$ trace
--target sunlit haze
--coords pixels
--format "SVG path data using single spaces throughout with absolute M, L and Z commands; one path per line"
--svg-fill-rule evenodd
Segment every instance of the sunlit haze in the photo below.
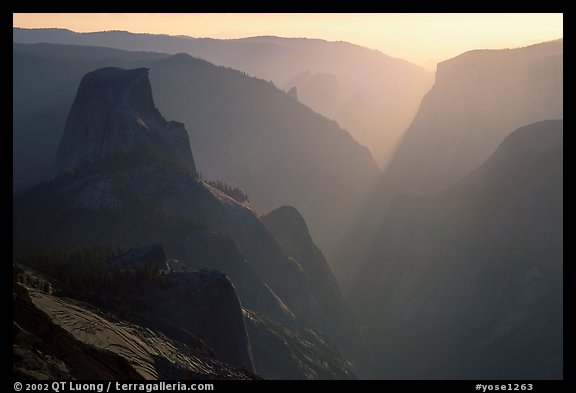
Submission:
M 68 390 L 79 390 L 84 380 L 210 380 L 197 390 L 214 390 L 213 380 L 257 380 L 372 380 L 376 382 L 521 380 L 523 390 L 552 391 L 564 378 L 563 285 L 563 13 L 439 14 L 319 14 L 163 14 L 13 14 L 12 222 L 13 256 L 4 266 L 12 269 L 13 379 L 80 380 Z M 490 390 L 494 385 L 470 383 L 469 389 Z M 512 390 L 508 382 L 493 389 Z
M 379 50 L 389 55 L 406 59 L 424 66 L 431 67 L 437 62 L 457 55 L 465 51 L 475 49 L 517 47 L 563 37 L 563 17 L 562 13 L 480 14 L 442 14 L 438 13 L 402 14 L 264 14 L 160 14 L 156 13 L 140 14 L 65 14 L 49 13 L 39 14 L 13 14 L 14 27 L 37 28 L 65 28 L 80 32 L 112 30 L 124 30 L 132 32 L 219 38 L 237 38 L 266 35 L 315 38 L 337 41 L 342 40 Z

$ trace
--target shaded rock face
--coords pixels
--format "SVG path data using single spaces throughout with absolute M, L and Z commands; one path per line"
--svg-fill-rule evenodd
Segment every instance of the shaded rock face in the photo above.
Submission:
M 196 231 L 187 236 L 184 241 L 185 261 L 189 268 L 198 269 L 202 268 L 219 270 L 229 276 L 235 287 L 242 302 L 243 307 L 262 313 L 277 321 L 284 323 L 291 323 L 295 316 L 292 312 L 276 294 L 259 276 L 256 272 L 247 262 L 244 256 L 240 253 L 232 239 L 215 233 Z
M 288 90 L 287 93 L 290 96 L 296 100 L 298 100 L 298 91 L 296 86 L 294 86 Z
M 149 152 L 162 155 L 183 165 L 194 172 L 195 168 L 189 145 L 187 133 L 183 124 L 173 121 L 167 122 L 155 107 L 148 75 L 148 69 L 144 68 L 129 70 L 110 67 L 100 69 L 86 74 L 81 82 L 67 120 L 64 134 L 61 139 L 56 158 L 57 173 L 61 175 L 98 160 L 112 156 Z
M 213 359 L 200 356 L 185 345 L 163 335 L 140 326 L 120 321 L 99 311 L 90 310 L 87 305 L 65 298 L 61 298 L 15 283 L 13 294 L 14 325 L 13 338 L 14 357 L 13 366 L 15 375 L 28 379 L 163 379 L 251 379 L 249 374 Z
M 122 153 L 131 154 L 143 147 L 157 153 L 166 147 L 166 123 L 154 107 L 147 69 L 124 70 L 117 68 L 104 68 L 87 74 L 82 80 L 75 101 L 70 111 L 68 124 L 61 141 L 61 147 L 58 157 L 61 162 L 74 162 L 74 170 L 96 158 L 109 163 L 108 167 L 90 175 L 80 176 L 71 183 L 58 189 L 52 198 L 81 211 L 107 212 L 111 214 L 124 212 L 135 206 L 144 207 L 134 215 L 140 216 L 158 209 L 163 216 L 186 217 L 200 221 L 235 240 L 239 249 L 246 257 L 248 263 L 293 312 L 299 317 L 306 318 L 309 312 L 309 301 L 306 293 L 294 289 L 304 287 L 304 278 L 296 265 L 288 259 L 277 242 L 251 210 L 238 203 L 220 191 L 201 182 L 195 178 L 164 164 L 161 160 L 140 162 L 136 156 L 135 164 L 128 169 L 114 166 L 112 154 L 120 153 L 114 149 L 122 149 Z M 97 237 L 113 244 L 119 235 L 110 230 L 106 233 L 101 233 Z M 193 163 L 185 131 L 182 136 L 187 140 L 180 147 L 184 149 L 186 158 Z M 90 234 L 86 233 L 84 241 L 91 242 Z M 70 212 L 60 212 L 65 216 L 70 216 Z M 98 147 L 109 145 L 111 149 Z M 59 236 L 65 242 L 65 236 Z
M 378 51 L 344 42 L 330 42 L 314 39 L 284 38 L 267 36 L 228 40 L 204 39 L 118 32 L 78 33 L 61 29 L 29 29 L 13 28 L 13 42 L 31 43 L 35 42 L 92 46 L 90 53 L 103 47 L 137 51 L 168 53 L 187 53 L 195 57 L 238 70 L 264 80 L 270 80 L 284 91 L 297 86 L 300 101 L 320 114 L 336 121 L 345 128 L 363 145 L 368 147 L 381 166 L 385 166 L 404 131 L 414 116 L 422 97 L 429 89 L 433 81 L 432 73 L 404 60 L 390 57 Z
M 112 272 L 129 273 L 122 287 L 114 289 L 119 291 L 123 303 L 137 315 L 143 317 L 150 325 L 175 339 L 180 339 L 182 331 L 187 332 L 207 343 L 213 351 L 216 358 L 235 367 L 242 367 L 250 372 L 254 371 L 250 346 L 243 320 L 241 305 L 233 285 L 225 275 L 219 271 L 179 272 L 170 273 L 163 246 L 156 244 L 134 247 L 108 263 L 107 268 Z
M 304 287 L 297 287 L 299 292 L 309 294 L 311 307 L 308 323 L 312 330 L 294 315 L 291 311 L 250 266 L 237 248 L 233 240 L 218 234 L 197 231 L 185 238 L 186 261 L 191 268 L 215 268 L 224 272 L 230 277 L 242 302 L 247 330 L 250 341 L 256 374 L 271 379 L 346 379 L 355 377 L 357 368 L 344 359 L 358 360 L 345 351 L 343 356 L 333 344 L 338 344 L 339 348 L 353 342 L 359 345 L 358 352 L 363 350 L 351 331 L 345 331 L 353 336 L 349 342 L 333 339 L 342 337 L 329 336 L 331 342 L 318 333 L 326 333 L 322 328 L 327 324 L 333 324 L 330 331 L 343 332 L 351 321 L 343 321 L 339 319 L 322 319 L 323 324 L 317 321 L 322 316 L 314 316 L 315 309 L 327 307 L 329 316 L 333 305 L 327 302 L 322 304 L 314 300 L 314 291 L 306 280 Z M 325 278 L 316 276 L 309 280 L 322 280 Z
M 143 158 L 133 155 L 128 165 L 112 156 L 101 159 L 98 165 L 77 168 L 74 174 L 59 177 L 16 198 L 14 202 L 14 249 L 35 250 L 57 247 L 75 248 L 81 246 L 102 245 L 113 246 L 139 243 L 164 244 L 172 257 L 183 260 L 189 255 L 192 267 L 222 268 L 237 280 L 241 295 L 251 307 L 282 326 L 287 335 L 296 335 L 311 330 L 306 324 L 310 317 L 310 300 L 304 273 L 296 260 L 287 256 L 278 242 L 251 209 L 239 203 L 221 191 L 198 179 L 190 171 L 168 162 L 158 155 Z M 196 345 L 191 334 L 207 343 L 219 360 L 253 371 L 249 342 L 241 312 L 241 305 L 231 282 L 220 273 L 173 272 L 132 281 L 130 285 L 121 286 L 122 294 L 119 298 L 128 309 L 142 318 L 142 324 L 161 331 L 172 338 Z M 277 348 L 273 358 L 290 359 L 294 362 L 321 362 L 328 356 L 327 372 L 338 375 L 348 369 L 337 350 L 320 350 L 326 343 L 312 332 L 307 339 L 293 341 L 299 348 L 294 350 L 284 345 Z M 319 356 L 310 360 L 303 357 L 312 355 L 305 348 L 310 348 Z M 313 377 L 320 374 L 301 372 L 299 378 Z M 265 336 L 254 334 L 249 339 L 264 340 Z M 271 358 L 264 357 L 257 360 L 263 365 Z M 117 298 L 107 299 L 112 309 Z M 221 235 L 198 234 L 217 231 Z M 75 146 L 82 151 L 84 145 L 80 143 Z M 57 231 L 53 227 L 55 222 L 59 223 Z M 278 371 L 264 376 L 279 375 Z M 123 90 L 111 89 L 121 94 Z
M 287 257 L 282 248 L 274 237 L 256 216 L 252 210 L 243 206 L 219 190 L 204 184 L 200 187 L 185 183 L 178 185 L 177 192 L 165 194 L 160 202 L 163 208 L 172 214 L 193 217 L 200 219 L 214 229 L 233 240 L 238 250 L 244 257 L 247 263 L 264 283 L 273 291 L 298 319 L 306 321 L 310 314 L 310 302 L 308 292 L 300 289 L 305 288 L 305 276 L 301 269 L 295 261 Z M 212 267 L 209 262 L 205 267 Z M 159 180 L 160 184 L 166 180 Z M 192 199 L 196 203 L 189 203 Z M 194 247 L 192 243 L 188 245 Z
M 149 67 L 154 102 L 165 118 L 181 121 L 188 130 L 197 170 L 207 179 L 219 179 L 246 192 L 256 210 L 265 212 L 284 204 L 296 205 L 305 216 L 316 241 L 326 254 L 330 252 L 330 244 L 336 242 L 379 178 L 377 166 L 366 148 L 360 145 L 341 127 L 295 100 L 268 82 L 247 76 L 236 70 L 217 66 L 186 55 L 169 56 L 156 53 L 129 52 L 105 48 L 41 44 L 35 45 L 15 44 L 13 49 L 14 111 L 14 191 L 18 193 L 48 177 L 43 173 L 52 169 L 58 146 L 80 81 L 86 73 L 110 65 L 126 68 Z M 108 183 L 93 187 L 97 195 L 108 195 Z M 114 206 L 117 200 L 104 197 L 95 199 Z M 72 156 L 82 157 L 83 153 L 73 151 Z M 84 146 L 79 136 L 78 147 Z M 87 197 L 94 194 L 86 190 Z
M 270 379 L 292 380 L 297 379 L 356 379 L 350 363 L 342 358 L 335 347 L 327 340 L 310 329 L 303 328 L 297 329 L 291 329 L 252 311 L 245 310 L 245 319 L 248 332 L 251 339 L 255 366 L 258 374 Z
M 486 162 L 459 183 L 435 197 L 397 197 L 393 202 L 362 269 L 352 296 L 353 304 L 379 355 L 384 375 L 393 378 L 561 379 L 563 374 L 563 120 L 533 123 L 510 134 Z
M 260 218 L 278 241 L 287 255 L 295 259 L 303 271 L 306 278 L 306 289 L 310 293 L 311 313 L 311 324 L 340 347 L 347 357 L 355 362 L 359 373 L 370 357 L 369 351 L 355 325 L 355 317 L 343 298 L 338 285 L 329 265 L 321 251 L 315 244 L 309 233 L 305 220 L 293 206 L 283 206 Z
M 213 351 L 217 359 L 232 366 L 253 372 L 254 368 L 250 346 L 243 318 L 241 305 L 233 285 L 223 273 L 215 271 L 185 272 L 176 272 L 160 277 L 160 279 L 143 282 L 133 282 L 123 290 L 123 300 L 130 305 L 134 312 L 148 318 L 149 322 L 153 325 L 155 320 L 163 321 L 187 331 L 206 342 Z M 171 336 L 172 331 L 164 331 L 164 325 L 157 325 L 158 329 Z

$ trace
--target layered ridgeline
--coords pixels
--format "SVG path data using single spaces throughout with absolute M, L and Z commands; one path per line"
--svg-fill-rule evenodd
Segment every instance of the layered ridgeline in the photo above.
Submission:
M 336 121 L 353 135 L 355 139 L 370 149 L 376 160 L 382 166 L 386 165 L 402 134 L 412 121 L 422 97 L 429 89 L 433 81 L 432 73 L 420 67 L 401 59 L 391 57 L 378 51 L 344 42 L 329 42 L 324 40 L 271 37 L 256 37 L 231 40 L 202 39 L 180 36 L 138 34 L 116 31 L 88 33 L 78 33 L 62 29 L 27 29 L 13 28 L 13 41 L 20 43 L 48 43 L 99 46 L 135 51 L 148 51 L 174 54 L 185 53 L 214 63 L 243 71 L 252 76 L 272 81 L 280 88 L 293 94 L 301 102 L 318 112 Z
M 468 52 L 438 64 L 435 83 L 431 91 L 426 95 L 414 120 L 406 132 L 384 176 L 383 187 L 395 193 L 425 194 L 437 192 L 453 184 L 468 174 L 482 163 L 511 131 L 539 120 L 563 118 L 563 39 L 522 48 L 501 50 L 480 50 Z
M 384 375 L 401 378 L 562 379 L 563 349 L 563 120 L 549 120 L 526 126 L 509 135 L 490 158 L 471 174 L 447 190 L 434 197 L 399 196 L 395 198 L 364 264 L 352 295 L 353 303 L 379 354 Z
M 181 272 L 173 272 L 146 287 L 139 283 L 133 291 L 122 292 L 119 297 L 150 326 L 178 341 L 183 329 L 210 345 L 218 360 L 255 372 L 266 378 L 352 378 L 352 366 L 333 343 L 340 337 L 327 330 L 335 340 L 330 341 L 321 334 L 324 326 L 336 326 L 336 331 L 350 329 L 329 315 L 313 315 L 312 298 L 323 308 L 333 306 L 312 292 L 322 275 L 308 277 L 297 260 L 288 257 L 281 245 L 250 208 L 198 178 L 184 127 L 179 123 L 166 121 L 155 108 L 147 69 L 125 69 L 110 67 L 90 72 L 82 78 L 58 150 L 56 179 L 33 188 L 14 200 L 14 248 L 16 253 L 38 252 L 56 248 L 67 249 L 83 246 L 130 246 L 135 243 L 159 243 L 165 246 L 167 254 L 178 259 Z M 190 283 L 186 271 L 201 268 L 216 268 L 227 274 L 233 285 L 225 291 L 228 298 L 238 295 L 243 308 L 241 322 L 231 320 L 232 312 L 211 313 L 212 306 L 193 296 L 196 285 Z M 207 275 L 210 279 L 221 280 L 218 276 Z M 137 293 L 148 293 L 149 297 L 143 298 Z
M 251 203 L 259 212 L 266 212 L 284 204 L 294 206 L 305 216 L 315 241 L 328 256 L 379 177 L 378 169 L 368 150 L 360 145 L 344 130 L 335 123 L 319 115 L 267 82 L 184 55 L 164 56 L 158 54 L 125 52 L 107 48 L 48 45 L 22 45 L 14 44 L 14 180 L 16 190 L 38 181 L 38 174 L 50 168 L 79 82 L 84 74 L 102 66 L 149 67 L 157 105 L 165 116 L 182 121 L 188 131 L 196 160 L 196 169 L 207 179 L 219 179 L 240 188 L 250 196 Z M 42 141 L 31 145 L 29 140 Z
M 335 272 L 350 272 L 343 276 L 353 276 L 353 268 L 345 269 L 349 261 L 362 258 L 387 209 L 388 202 L 397 194 L 431 195 L 452 185 L 470 173 L 492 154 L 501 141 L 513 130 L 533 122 L 563 117 L 563 40 L 558 40 L 521 48 L 501 50 L 478 50 L 468 52 L 438 64 L 435 84 L 423 100 L 417 115 L 408 129 L 382 178 L 379 191 L 358 224 L 350 232 L 349 241 L 337 255 L 341 258 L 335 262 Z

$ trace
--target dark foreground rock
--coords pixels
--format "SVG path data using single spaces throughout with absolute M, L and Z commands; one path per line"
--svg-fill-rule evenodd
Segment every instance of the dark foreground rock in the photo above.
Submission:
M 69 299 L 54 296 L 34 288 L 15 282 L 13 286 L 13 308 L 14 312 L 13 331 L 13 370 L 15 375 L 24 379 L 227 379 L 251 379 L 252 375 L 240 369 L 236 369 L 214 359 L 198 356 L 189 347 L 162 334 L 140 326 L 124 322 L 82 303 Z

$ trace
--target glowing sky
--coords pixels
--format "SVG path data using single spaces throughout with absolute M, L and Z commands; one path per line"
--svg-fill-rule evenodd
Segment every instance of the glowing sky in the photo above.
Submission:
M 59 27 L 81 32 L 112 30 L 123 30 L 142 33 L 160 33 L 172 35 L 186 35 L 194 37 L 235 38 L 263 35 L 295 37 L 320 38 L 333 41 L 342 40 L 377 49 L 389 55 L 406 59 L 419 64 L 428 65 L 472 49 L 517 47 L 563 37 L 563 17 L 561 13 L 536 14 L 532 13 L 510 14 L 455 14 L 426 13 L 416 14 L 286 14 L 142 14 L 30 14 L 13 14 L 13 27 Z

